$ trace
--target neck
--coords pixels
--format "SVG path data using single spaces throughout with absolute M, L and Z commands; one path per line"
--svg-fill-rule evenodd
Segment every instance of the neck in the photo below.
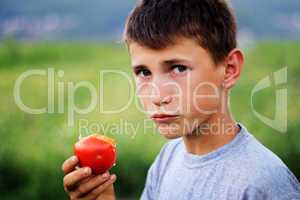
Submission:
M 191 133 L 183 136 L 183 138 L 186 148 L 189 153 L 200 155 L 206 154 L 219 148 L 230 142 L 238 133 L 240 129 L 230 114 L 227 106 L 225 111 L 216 113 L 212 115 L 206 120 L 195 130 Z

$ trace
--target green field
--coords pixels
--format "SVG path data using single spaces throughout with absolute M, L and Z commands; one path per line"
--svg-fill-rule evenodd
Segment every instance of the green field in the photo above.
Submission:
M 118 43 L 76 42 L 57 42 L 19 43 L 12 40 L 5 40 L 0 43 L 0 130 L 1 137 L 0 156 L 0 191 L 2 200 L 11 199 L 66 199 L 62 185 L 62 174 L 60 167 L 65 158 L 72 155 L 72 146 L 79 136 L 80 128 L 80 120 L 88 120 L 91 125 L 89 130 L 82 134 L 91 134 L 94 130 L 92 124 L 104 125 L 108 127 L 119 124 L 124 120 L 137 126 L 137 134 L 131 130 L 121 130 L 114 134 L 108 130 L 104 133 L 110 135 L 118 141 L 118 163 L 112 170 L 118 177 L 115 188 L 118 197 L 138 198 L 143 188 L 147 170 L 160 148 L 167 141 L 157 134 L 153 126 L 150 122 L 145 134 L 142 126 L 145 116 L 133 104 L 123 112 L 114 114 L 103 114 L 97 109 L 87 114 L 75 115 L 75 127 L 67 127 L 68 111 L 67 82 L 87 81 L 99 88 L 99 71 L 104 70 L 121 70 L 132 77 L 130 69 L 130 61 L 125 47 Z M 300 167 L 299 163 L 300 151 L 299 141 L 300 117 L 299 113 L 300 103 L 299 98 L 300 72 L 300 41 L 282 42 L 270 41 L 266 42 L 260 42 L 246 51 L 246 61 L 239 85 L 234 88 L 231 94 L 231 106 L 235 119 L 241 122 L 265 145 L 277 154 L 285 162 L 298 178 L 300 178 Z M 31 69 L 47 70 L 52 67 L 57 73 L 60 69 L 64 71 L 64 79 L 56 78 L 56 83 L 61 80 L 65 89 L 63 101 L 65 106 L 62 113 L 57 112 L 57 101 L 54 102 L 55 113 L 33 115 L 23 112 L 15 103 L 13 93 L 16 79 L 25 71 Z M 251 110 L 250 97 L 252 88 L 262 79 L 283 67 L 288 67 L 288 82 L 283 87 L 288 88 L 288 132 L 283 134 L 269 127 L 260 121 Z M 105 77 L 103 91 L 103 109 L 116 109 L 125 104 L 129 98 L 129 87 L 126 81 L 118 76 L 112 74 Z M 37 108 L 47 105 L 47 81 L 45 77 L 33 77 L 23 82 L 21 90 L 21 96 L 25 104 Z M 257 94 L 254 99 L 254 107 L 262 114 L 271 118 L 274 114 L 275 98 L 274 86 Z M 75 102 L 78 107 L 86 107 L 90 101 L 90 95 L 86 89 L 79 89 L 75 94 Z M 55 99 L 59 96 L 55 92 Z M 55 90 L 59 86 L 55 85 Z M 97 88 L 99 98 L 99 89 Z

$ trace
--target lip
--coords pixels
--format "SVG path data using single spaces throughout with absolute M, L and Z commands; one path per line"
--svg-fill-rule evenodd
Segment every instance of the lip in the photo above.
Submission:
M 151 119 L 156 122 L 165 123 L 170 122 L 178 118 L 179 116 L 180 115 L 176 115 L 162 114 L 155 114 L 151 116 Z

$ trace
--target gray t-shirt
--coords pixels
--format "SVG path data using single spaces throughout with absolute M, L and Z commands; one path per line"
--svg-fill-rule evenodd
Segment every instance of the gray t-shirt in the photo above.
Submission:
M 165 144 L 148 171 L 145 187 L 141 197 L 142 200 L 272 200 L 287 200 L 300 199 L 300 185 L 297 179 L 283 162 L 272 152 L 255 139 L 253 135 L 247 131 L 246 127 L 242 124 L 238 123 L 241 129 L 232 141 L 216 150 L 205 155 L 197 155 L 187 152 L 182 138 L 174 139 Z

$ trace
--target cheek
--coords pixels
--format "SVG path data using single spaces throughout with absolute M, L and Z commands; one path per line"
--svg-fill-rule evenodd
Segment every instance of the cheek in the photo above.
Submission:
M 136 94 L 143 107 L 143 109 L 147 111 L 148 110 L 150 109 L 151 103 L 151 93 L 152 91 L 150 86 L 145 84 L 137 84 L 137 89 Z
M 199 82 L 196 84 L 192 85 L 191 90 L 187 96 L 189 97 L 185 103 L 188 107 L 187 109 L 190 109 L 190 113 L 202 116 L 200 115 L 208 115 L 216 113 L 218 109 L 220 102 L 221 95 L 220 90 L 216 84 L 215 83 L 206 81 L 207 82 Z
M 199 68 L 197 72 L 193 73 L 190 79 L 190 83 L 188 86 L 189 92 L 185 95 L 189 97 L 185 104 L 189 106 L 191 112 L 200 115 L 209 115 L 217 112 L 220 102 L 222 96 L 221 91 L 220 85 L 222 78 L 216 70 L 212 67 L 206 68 Z

